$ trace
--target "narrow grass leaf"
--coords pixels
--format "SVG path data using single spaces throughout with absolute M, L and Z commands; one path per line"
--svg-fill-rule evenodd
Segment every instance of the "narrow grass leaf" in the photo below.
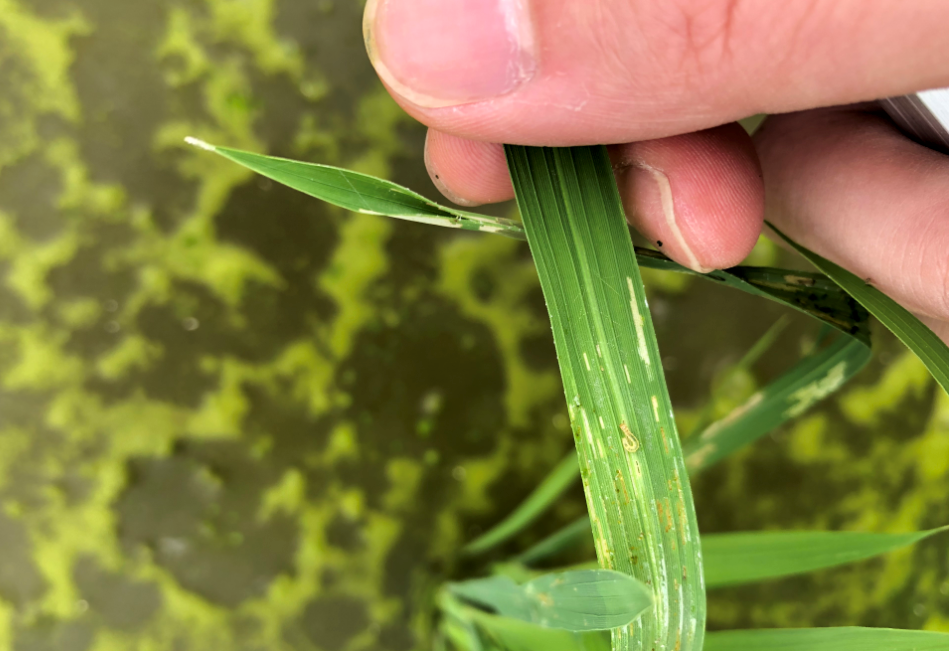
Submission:
M 186 142 L 218 154 L 271 179 L 312 196 L 348 210 L 364 213 L 384 215 L 407 220 L 459 229 L 499 233 L 520 239 L 524 238 L 522 226 L 514 221 L 442 206 L 404 187 L 382 179 L 332 166 L 296 161 L 212 145 L 190 137 Z
M 905 533 L 826 532 L 819 531 L 753 532 L 702 535 L 702 543 L 707 587 L 711 588 L 752 582 L 808 572 L 862 560 L 913 544 L 928 537 L 947 530 L 949 526 L 926 531 Z
M 879 628 L 845 627 L 821 628 L 741 630 L 708 633 L 704 651 L 946 651 L 949 647 L 949 633 Z
M 654 590 L 654 605 L 635 626 L 613 630 L 613 649 L 678 648 L 684 651 L 701 650 L 705 616 L 705 597 L 694 507 L 645 293 L 608 156 L 602 146 L 554 149 L 505 146 L 517 200 L 549 312 L 600 566 L 634 576 Z
M 579 469 L 575 452 L 571 452 L 554 469 L 532 493 L 507 517 L 487 532 L 470 543 L 463 549 L 463 553 L 473 555 L 487 551 L 503 543 L 527 527 L 548 509 L 579 477 Z
M 568 549 L 572 548 L 585 539 L 592 539 L 592 535 L 589 517 L 584 515 L 545 538 L 515 557 L 512 561 L 526 565 L 533 565 Z
M 949 347 L 939 337 L 907 310 L 879 290 L 847 270 L 796 243 L 771 224 L 768 224 L 776 233 L 821 271 L 832 279 L 875 316 L 920 358 L 943 389 L 949 394 Z
M 615 571 L 595 569 L 546 574 L 520 585 L 503 575 L 449 584 L 449 590 L 456 596 L 488 609 L 496 614 L 532 623 L 545 628 L 556 628 L 579 632 L 605 630 L 628 625 L 650 608 L 652 601 L 651 591 L 636 579 Z
M 713 423 L 699 434 L 688 438 L 683 445 L 689 470 L 694 472 L 713 464 L 770 432 L 791 418 L 797 417 L 838 389 L 866 365 L 871 356 L 871 351 L 859 338 L 839 337 L 834 343 L 800 361 L 789 371 L 756 393 L 725 418 Z

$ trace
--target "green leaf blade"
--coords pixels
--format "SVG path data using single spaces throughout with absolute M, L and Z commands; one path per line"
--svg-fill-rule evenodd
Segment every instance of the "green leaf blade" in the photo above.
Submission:
M 704 651 L 946 651 L 949 647 L 949 633 L 878 628 L 848 627 L 831 627 L 825 628 L 743 630 L 708 633 Z
M 368 175 L 332 166 L 303 162 L 211 145 L 202 141 L 188 138 L 189 143 L 206 150 L 211 151 L 277 182 L 345 209 L 363 213 L 383 215 L 401 219 L 459 229 L 497 233 L 520 239 L 524 238 L 523 229 L 517 222 L 442 206 L 400 185 Z
M 613 649 L 676 648 L 688 651 L 700 649 L 704 632 L 705 600 L 694 508 L 645 294 L 608 157 L 603 148 L 546 149 L 505 146 L 521 214 L 549 310 L 600 566 L 636 577 L 654 590 L 654 606 L 634 628 L 614 629 Z
M 741 584 L 803 573 L 867 559 L 917 542 L 930 536 L 946 531 L 949 526 L 927 531 L 895 534 L 890 533 L 800 531 L 778 532 L 749 532 L 726 534 L 707 534 L 702 536 L 702 543 L 706 574 L 706 585 L 710 588 Z

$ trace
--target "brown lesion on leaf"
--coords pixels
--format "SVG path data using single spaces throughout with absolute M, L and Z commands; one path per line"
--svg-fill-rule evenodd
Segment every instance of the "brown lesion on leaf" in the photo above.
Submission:
M 784 279 L 787 283 L 798 286 L 811 287 L 816 284 L 816 280 L 810 277 L 791 274 L 786 274 Z
M 641 446 L 629 427 L 624 421 L 620 425 L 620 429 L 623 434 L 622 442 L 624 448 L 630 453 L 636 453 Z

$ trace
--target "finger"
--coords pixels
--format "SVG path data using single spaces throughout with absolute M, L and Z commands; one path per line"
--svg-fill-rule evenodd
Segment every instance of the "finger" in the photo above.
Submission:
M 725 123 L 758 112 L 775 113 L 877 98 L 949 84 L 949 60 L 944 55 L 944 27 L 949 17 L 949 3 L 939 0 L 902 3 L 889 0 L 745 0 L 680 0 L 672 3 L 645 0 L 369 0 L 364 20 L 367 48 L 378 73 L 398 101 L 418 119 L 441 131 L 478 140 L 540 145 L 567 145 L 628 142 L 683 133 Z
M 451 201 L 460 205 L 471 206 L 508 200 L 513 198 L 514 194 L 502 145 L 468 140 L 430 129 L 427 134 L 425 146 L 425 164 L 434 184 Z
M 866 279 L 909 309 L 940 320 L 949 320 L 949 169 L 949 158 L 906 139 L 882 114 L 856 110 L 826 109 L 769 118 L 755 137 L 765 179 L 766 216 L 793 239 Z
M 610 152 L 618 185 L 629 222 L 673 259 L 695 270 L 704 272 L 737 264 L 750 252 L 761 230 L 764 200 L 760 170 L 751 140 L 739 125 L 731 124 L 696 133 L 611 147 Z M 514 197 L 502 146 L 465 140 L 430 129 L 426 145 L 426 163 L 435 183 L 450 200 L 463 205 L 500 201 Z
M 629 221 L 641 233 L 674 260 L 697 271 L 705 272 L 736 265 L 750 253 L 762 228 L 764 208 L 764 190 L 758 161 L 750 138 L 739 125 L 733 123 L 704 131 L 611 147 L 619 189 Z

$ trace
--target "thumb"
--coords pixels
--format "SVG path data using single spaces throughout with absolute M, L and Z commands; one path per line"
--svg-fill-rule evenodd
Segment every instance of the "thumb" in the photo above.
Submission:
M 759 112 L 775 113 L 879 98 L 949 84 L 949 59 L 944 58 L 944 27 L 949 17 L 949 4 L 943 0 L 918 0 L 908 3 L 885 0 L 674 0 L 368 0 L 364 23 L 368 52 L 380 76 L 401 105 L 421 121 L 441 131 L 469 139 L 539 145 L 610 144 L 656 138 L 703 129 Z

